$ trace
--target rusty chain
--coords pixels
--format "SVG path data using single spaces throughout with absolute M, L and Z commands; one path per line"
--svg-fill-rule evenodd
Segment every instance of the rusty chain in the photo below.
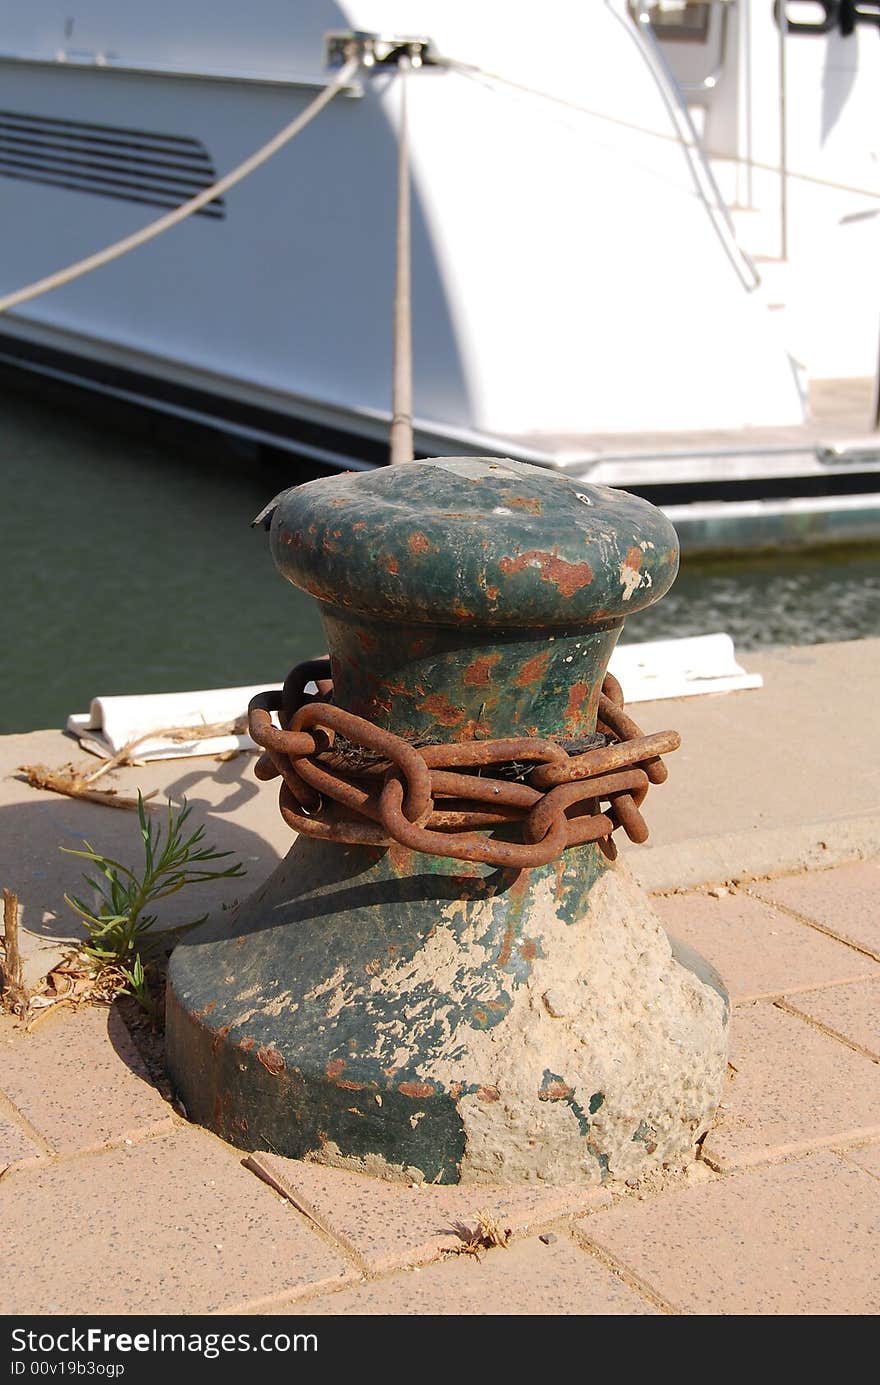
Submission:
M 661 756 L 678 748 L 681 737 L 672 730 L 645 735 L 624 710 L 622 688 L 611 674 L 605 676 L 599 702 L 597 734 L 578 742 L 536 737 L 417 745 L 333 705 L 329 659 L 301 663 L 290 673 L 281 692 L 262 692 L 248 704 L 249 735 L 263 750 L 254 771 L 264 782 L 280 776 L 280 812 L 294 831 L 327 841 L 383 847 L 397 843 L 421 853 L 522 870 L 558 860 L 567 847 L 594 841 L 613 857 L 612 833 L 620 827 L 633 842 L 645 842 L 649 831 L 640 811 L 650 784 L 664 783 L 668 773 Z M 512 842 L 485 833 L 511 822 L 521 824 L 522 841 Z M 304 693 L 313 680 L 318 694 Z M 280 730 L 272 721 L 272 712 L 279 714 Z

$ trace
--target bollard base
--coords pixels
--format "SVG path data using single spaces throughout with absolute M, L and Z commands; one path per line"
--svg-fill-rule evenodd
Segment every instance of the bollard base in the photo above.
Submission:
M 244 1149 L 262 1149 L 408 1181 L 495 1183 L 594 1183 L 633 1176 L 687 1154 L 707 1130 L 720 1099 L 726 1068 L 728 1000 L 719 978 L 700 957 L 672 946 L 645 897 L 621 865 L 610 866 L 594 845 L 573 849 L 557 864 L 518 874 L 390 850 L 335 846 L 300 839 L 263 888 L 235 916 L 213 921 L 176 948 L 168 971 L 167 1046 L 170 1073 L 191 1118 Z

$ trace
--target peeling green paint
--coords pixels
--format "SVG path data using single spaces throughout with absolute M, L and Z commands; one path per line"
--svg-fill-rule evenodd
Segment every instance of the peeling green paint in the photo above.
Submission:
M 574 1091 L 562 1076 L 545 1069 L 541 1087 L 538 1093 L 538 1100 L 560 1101 L 570 1108 L 576 1119 L 581 1135 L 586 1136 L 590 1129 L 590 1124 L 587 1114 L 575 1098 Z

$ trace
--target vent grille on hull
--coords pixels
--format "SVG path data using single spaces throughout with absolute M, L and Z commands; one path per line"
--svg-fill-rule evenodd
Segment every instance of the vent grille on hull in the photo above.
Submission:
M 206 148 L 196 139 L 0 110 L 0 176 L 104 196 L 159 207 L 174 208 L 216 182 L 216 171 Z M 225 203 L 221 197 L 208 204 L 196 215 L 225 218 Z

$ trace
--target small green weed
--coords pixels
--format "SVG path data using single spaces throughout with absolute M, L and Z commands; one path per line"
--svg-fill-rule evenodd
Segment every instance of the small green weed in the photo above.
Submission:
M 155 1010 L 150 989 L 150 978 L 166 938 L 199 926 L 207 917 L 207 913 L 187 923 L 160 930 L 154 928 L 158 915 L 147 911 L 159 901 L 194 883 L 223 878 L 239 878 L 246 873 L 240 862 L 219 869 L 206 866 L 234 854 L 203 845 L 205 829 L 201 826 L 188 834 L 184 830 L 191 811 L 184 798 L 181 808 L 176 810 L 169 800 L 165 828 L 148 820 L 143 798 L 138 792 L 138 818 L 144 853 L 144 865 L 139 872 L 112 858 L 103 855 L 85 840 L 85 850 L 60 849 L 93 863 L 97 874 L 82 876 L 97 894 L 98 902 L 89 908 L 77 894 L 64 894 L 65 901 L 78 914 L 88 933 L 81 949 L 97 974 L 113 969 L 127 981 L 125 989 L 152 1015 Z

